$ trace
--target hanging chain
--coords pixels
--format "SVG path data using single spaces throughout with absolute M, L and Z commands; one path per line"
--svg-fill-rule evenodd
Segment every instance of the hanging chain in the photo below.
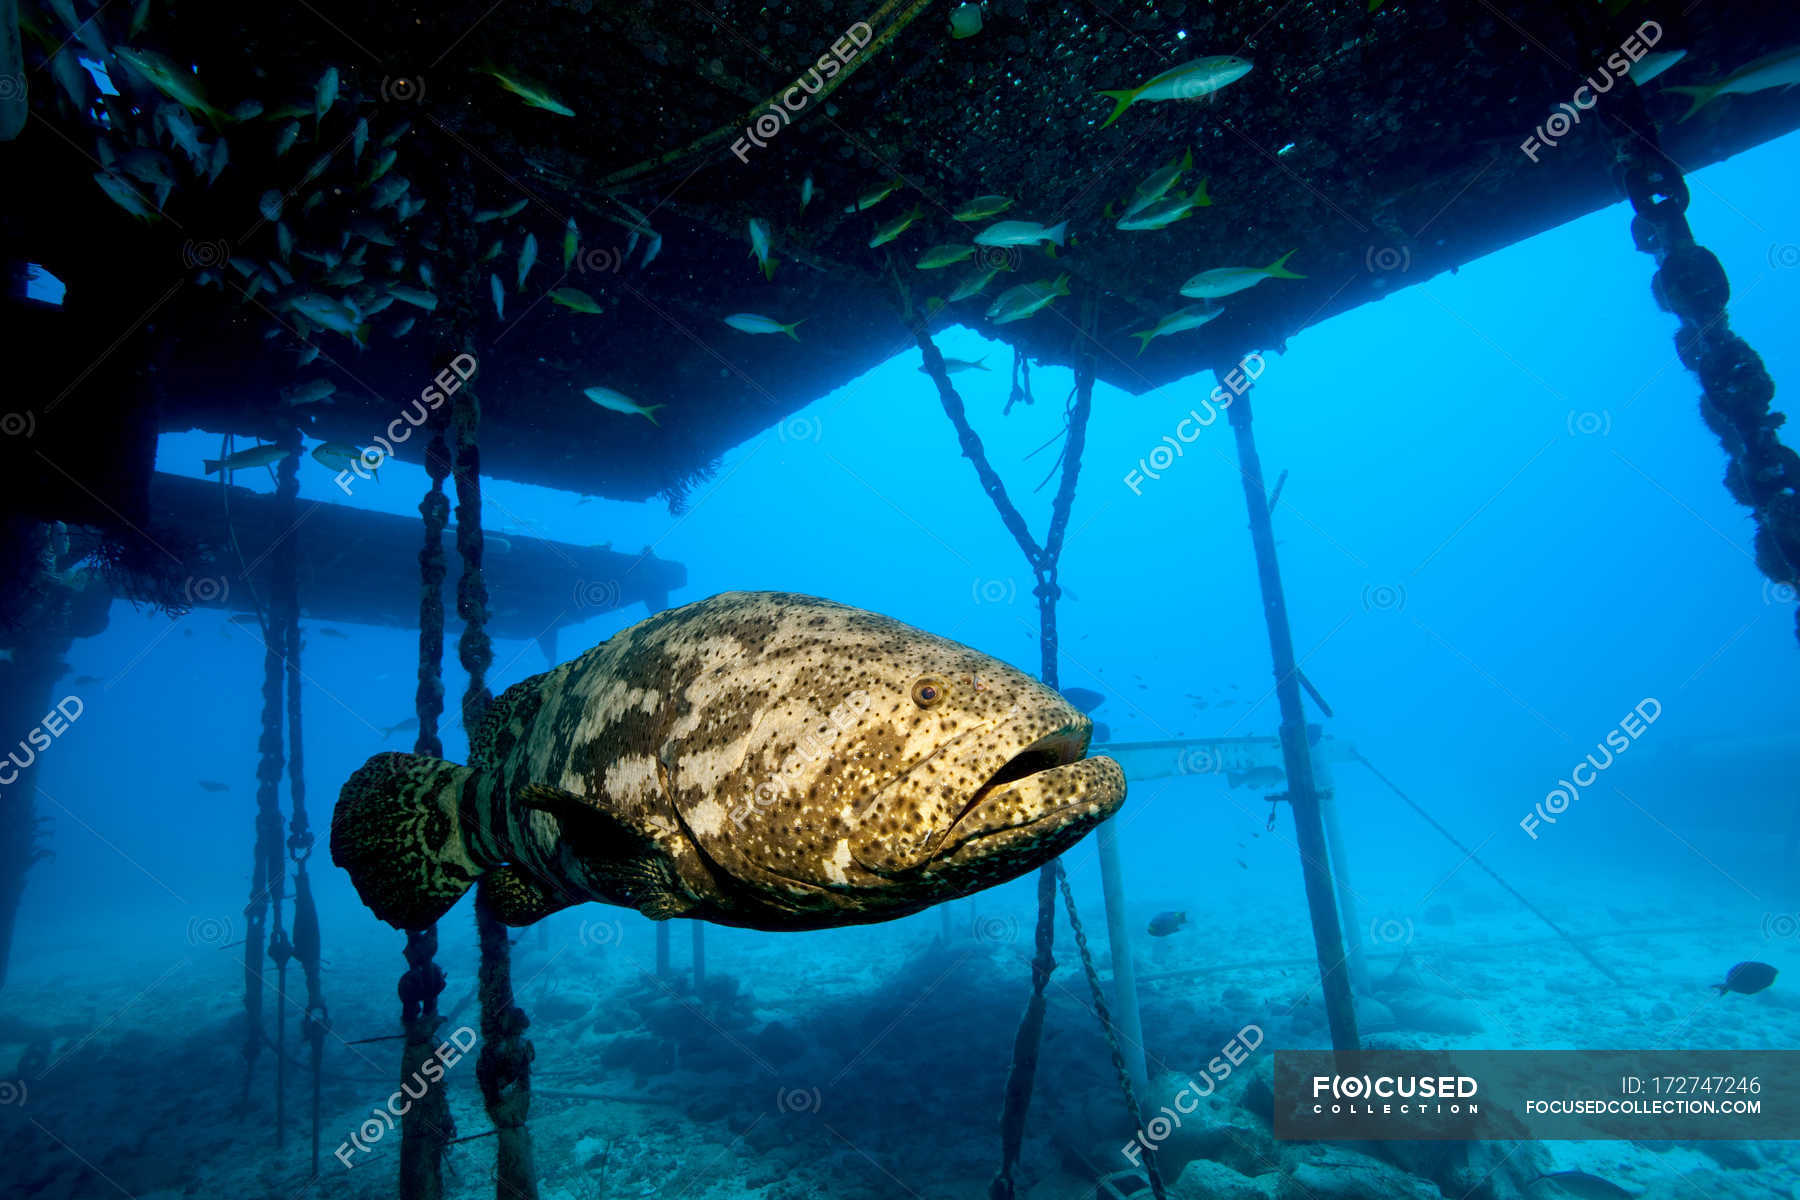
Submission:
M 1800 577 L 1800 457 L 1778 437 L 1786 416 L 1770 410 L 1776 387 L 1759 355 L 1730 328 L 1726 310 L 1731 287 L 1717 256 L 1696 242 L 1685 215 L 1691 195 L 1679 166 L 1665 152 L 1638 88 L 1627 84 L 1607 110 L 1602 125 L 1612 149 L 1617 182 L 1633 209 L 1632 232 L 1636 247 L 1657 261 L 1651 289 L 1658 306 L 1680 319 L 1675 341 L 1679 358 L 1702 384 L 1701 415 L 1728 453 L 1724 484 L 1735 500 L 1749 508 L 1755 521 L 1754 560 L 1771 583 L 1791 593 Z M 1800 609 L 1796 612 L 1796 634 L 1800 637 Z
M 1134 1127 L 1142 1120 L 1142 1110 L 1127 1066 L 1088 942 L 1077 912 L 1068 878 L 1059 860 L 1053 865 L 1093 1000 L 1096 1015 L 1108 1046 L 1126 1106 Z M 1154 1148 L 1146 1146 L 1142 1159 L 1143 1167 L 1155 1200 L 1165 1200 L 1165 1191 Z

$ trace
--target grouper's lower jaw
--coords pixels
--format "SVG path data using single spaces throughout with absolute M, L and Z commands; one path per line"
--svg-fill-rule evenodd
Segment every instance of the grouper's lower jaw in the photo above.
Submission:
M 1113 758 L 1098 756 L 1057 766 L 996 787 L 957 822 L 944 846 L 922 869 L 921 874 L 945 879 L 969 877 L 967 891 L 1012 879 L 1067 850 L 1121 807 L 1127 788 L 1123 770 Z

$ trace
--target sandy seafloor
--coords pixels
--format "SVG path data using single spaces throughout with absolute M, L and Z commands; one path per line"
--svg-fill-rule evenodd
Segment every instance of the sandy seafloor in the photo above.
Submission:
M 654 981 L 652 926 L 633 915 L 591 905 L 520 933 L 514 971 L 537 1052 L 531 1125 L 545 1200 L 966 1198 L 984 1195 L 999 1158 L 997 1119 L 1007 1059 L 1028 984 L 1030 890 L 1019 886 L 950 908 L 950 940 L 938 911 L 883 929 L 765 937 L 712 934 L 707 998 L 697 1012 L 685 980 L 690 925 L 674 925 L 675 983 Z M 261 1054 L 244 1109 L 240 950 L 128 925 L 48 939 L 40 929 L 0 997 L 0 1070 L 11 1077 L 0 1114 L 0 1193 L 8 1197 L 391 1197 L 400 1138 L 389 1132 L 347 1170 L 331 1154 L 397 1085 L 397 1043 L 328 1046 L 320 1176 L 309 1178 L 306 1076 L 289 1078 L 287 1144 L 273 1145 L 273 1053 Z M 1296 907 L 1250 904 L 1195 916 L 1192 928 L 1139 946 L 1146 1042 L 1171 1092 L 1250 1021 L 1267 1033 L 1254 1059 L 1163 1144 L 1170 1194 L 1185 1200 L 1375 1198 L 1568 1195 L 1546 1181 L 1518 1190 L 1538 1172 L 1582 1168 L 1646 1199 L 1800 1197 L 1800 1142 L 1278 1144 L 1258 1115 L 1274 1048 L 1325 1044 L 1314 971 L 1305 965 L 1233 966 L 1309 955 L 1310 938 Z M 1719 930 L 1754 928 L 1762 915 L 1743 905 L 1654 904 L 1633 912 L 1564 906 L 1551 915 L 1584 933 L 1624 982 L 1609 984 L 1504 895 L 1458 876 L 1436 906 L 1371 921 L 1373 994 L 1361 1003 L 1362 1027 L 1380 1044 L 1509 1048 L 1800 1048 L 1800 995 L 1785 977 L 1763 995 L 1716 997 L 1707 985 L 1722 974 Z M 1025 1196 L 1087 1200 L 1099 1176 L 1124 1168 L 1122 1105 L 1066 923 L 1062 921 L 1038 1081 L 1018 1181 Z M 345 1041 L 394 1032 L 401 937 L 377 923 L 330 914 L 326 926 L 327 987 L 335 1033 Z M 444 923 L 447 1030 L 474 1025 L 472 918 L 464 905 Z M 450 1150 L 447 1195 L 490 1196 L 493 1142 L 479 1137 Z M 446 1085 L 460 1136 L 486 1132 L 472 1054 L 449 1069 Z M 1103 968 L 1106 944 L 1096 888 L 1078 877 L 1077 893 Z M 13 1066 L 34 1039 L 49 1046 L 49 1067 L 21 1079 Z M 1132 907 L 1143 920 L 1160 907 L 1153 897 Z M 1771 961 L 1800 943 L 1763 944 Z

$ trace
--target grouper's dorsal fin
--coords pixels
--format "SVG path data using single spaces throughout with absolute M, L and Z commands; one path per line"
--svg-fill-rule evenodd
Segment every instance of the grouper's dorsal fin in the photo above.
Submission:
M 489 704 L 470 741 L 470 765 L 478 768 L 498 765 L 503 762 L 517 741 L 524 733 L 542 705 L 547 673 L 531 677 L 511 686 Z
M 522 806 L 547 813 L 557 820 L 563 840 L 612 902 L 634 908 L 655 921 L 679 916 L 693 909 L 698 901 L 681 880 L 675 863 L 655 837 L 646 829 L 565 789 L 542 783 L 526 785 L 517 795 Z

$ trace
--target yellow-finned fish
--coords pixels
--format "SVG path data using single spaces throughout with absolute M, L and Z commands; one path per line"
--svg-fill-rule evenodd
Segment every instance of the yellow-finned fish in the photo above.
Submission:
M 1190 147 L 1183 157 L 1173 161 L 1150 176 L 1137 186 L 1131 201 L 1126 208 L 1122 216 L 1129 218 L 1160 199 L 1170 191 L 1193 165 L 1192 151 Z
M 757 260 L 766 280 L 771 280 L 777 263 L 770 255 L 771 234 L 767 222 L 759 218 L 753 217 L 748 220 L 748 230 L 752 256 Z
M 616 390 L 602 386 L 584 388 L 584 395 L 599 406 L 613 412 L 629 415 L 641 415 L 653 425 L 661 425 L 652 414 L 667 405 L 660 404 L 643 407 Z
M 1301 279 L 1306 276 L 1286 270 L 1286 262 L 1298 251 L 1290 251 L 1266 267 L 1228 267 L 1209 269 L 1193 276 L 1179 289 L 1182 295 L 1197 299 L 1219 299 L 1253 287 L 1268 278 Z
M 962 280 L 949 296 L 947 302 L 955 302 L 971 298 L 980 294 L 998 273 L 1007 268 L 1001 263 L 995 263 L 971 273 Z
M 228 474 L 236 470 L 268 466 L 277 463 L 287 456 L 288 452 L 279 445 L 259 445 L 235 452 L 222 460 L 203 459 L 203 472 L 208 475 L 218 473 L 222 470 Z
M 972 370 L 991 371 L 985 365 L 985 354 L 981 359 L 973 360 L 964 360 L 946 356 L 943 358 L 946 374 L 954 374 Z M 928 368 L 922 365 L 917 370 L 922 373 L 930 374 Z
M 1225 309 L 1209 301 L 1184 307 L 1161 318 L 1151 329 L 1131 334 L 1140 341 L 1139 356 L 1143 353 L 1150 341 L 1156 338 L 1200 327 L 1222 315 Z
M 1704 85 L 1665 85 L 1663 90 L 1689 96 L 1693 102 L 1680 120 L 1685 121 L 1701 108 L 1721 95 L 1743 95 L 1779 87 L 1784 88 L 1800 84 L 1800 45 L 1773 52 L 1754 61 L 1713 83 Z
M 1053 226 L 1045 226 L 1040 223 L 1020 220 L 997 222 L 978 233 L 974 240 L 977 245 L 1000 247 L 1034 245 L 1042 243 L 1064 246 L 1067 234 L 1067 220 L 1060 222 Z
M 917 269 L 926 270 L 938 269 L 966 261 L 976 253 L 977 248 L 972 245 L 960 245 L 946 244 L 930 248 L 921 256 L 916 265 Z
M 600 314 L 603 310 L 593 297 L 580 289 L 572 287 L 562 287 L 548 292 L 548 297 L 552 302 L 577 312 L 589 314 Z
M 575 111 L 554 98 L 540 86 L 515 79 L 494 68 L 486 68 L 485 73 L 491 76 L 506 90 L 522 99 L 528 105 L 560 116 L 575 117 Z
M 799 341 L 795 328 L 806 318 L 790 323 L 783 323 L 762 315 L 749 313 L 736 313 L 724 318 L 724 322 L 729 326 L 740 331 L 753 334 L 766 334 L 785 333 L 794 340 Z
M 877 230 L 868 243 L 870 248 L 875 248 L 895 240 L 916 222 L 923 214 L 922 208 L 916 204 L 910 211 L 892 220 Z
M 1040 280 L 1015 286 L 1002 293 L 988 309 L 986 315 L 997 324 L 1004 324 L 1027 318 L 1051 304 L 1057 298 L 1070 294 L 1069 285 L 1070 276 L 1066 272 L 1053 280 Z
M 1206 191 L 1207 179 L 1203 177 L 1193 192 L 1187 195 L 1166 196 L 1120 219 L 1115 228 L 1128 231 L 1161 229 L 1174 222 L 1189 217 L 1196 208 L 1211 206 L 1212 202 Z
M 114 47 L 113 54 L 158 91 L 184 108 L 202 114 L 215 128 L 231 119 L 230 115 L 215 108 L 207 102 L 199 79 L 191 72 L 182 70 L 170 61 L 154 51 L 123 46 Z
M 359 465 L 368 471 L 375 481 L 379 482 L 379 465 L 386 457 L 378 450 L 360 450 L 351 444 L 329 440 L 311 450 L 311 456 L 322 465 L 334 471 L 349 470 Z
M 976 197 L 951 215 L 954 220 L 965 222 L 984 220 L 996 215 L 1011 207 L 1013 199 L 995 193 Z
M 853 203 L 844 207 L 844 212 L 851 213 L 865 211 L 873 207 L 904 185 L 904 179 L 896 177 L 864 193 Z
M 1099 93 L 1115 101 L 1115 109 L 1099 128 L 1105 128 L 1118 120 L 1128 107 L 1139 102 L 1199 99 L 1216 92 L 1248 74 L 1254 66 L 1250 61 L 1235 56 L 1223 55 L 1197 59 L 1168 70 L 1135 88 L 1120 90 L 1104 90 Z

